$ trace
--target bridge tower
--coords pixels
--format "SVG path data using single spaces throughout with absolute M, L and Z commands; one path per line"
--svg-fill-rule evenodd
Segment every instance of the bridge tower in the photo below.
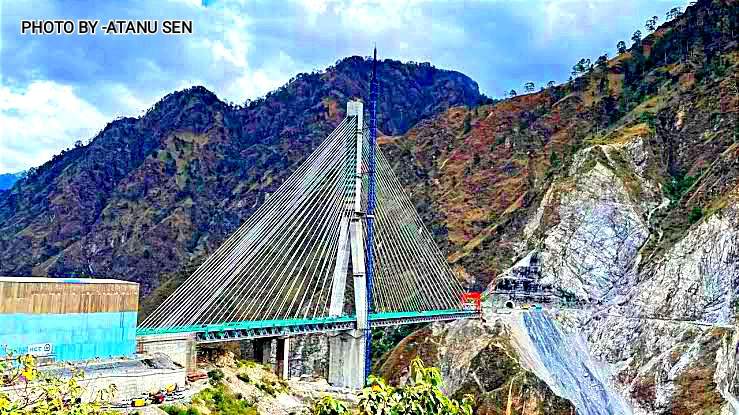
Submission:
M 356 330 L 344 331 L 329 335 L 329 384 L 357 389 L 364 386 L 365 372 L 366 337 L 369 330 L 364 234 L 364 215 L 361 204 L 362 187 L 363 127 L 363 104 L 359 101 L 347 102 L 347 116 L 357 118 L 354 145 L 346 147 L 347 174 L 355 175 L 353 192 L 346 197 L 346 208 L 339 224 L 339 238 L 332 284 L 329 316 L 338 317 L 343 314 L 345 302 L 346 279 L 350 265 L 353 278 L 354 304 L 357 321 Z
M 329 336 L 329 383 L 358 389 L 364 386 L 371 367 L 371 328 L 476 317 L 477 312 L 463 309 L 459 300 L 464 290 L 394 173 L 391 165 L 376 144 L 378 86 L 375 50 L 368 107 L 357 101 L 347 103 L 346 117 L 297 168 L 201 266 L 143 321 L 137 331 L 139 336 L 168 336 L 185 333 L 198 344 L 254 339 L 269 340 L 269 344 L 282 344 L 283 376 L 288 376 L 289 336 L 324 333 Z
M 375 187 L 376 105 L 377 98 L 376 53 L 375 48 L 370 93 L 370 131 L 368 143 L 364 142 L 364 107 L 362 101 L 351 101 L 347 103 L 347 116 L 357 119 L 354 146 L 347 148 L 347 173 L 354 174 L 354 186 L 352 194 L 348 195 L 346 209 L 339 225 L 339 242 L 336 255 L 337 261 L 334 270 L 329 316 L 336 317 L 343 315 L 346 284 L 346 279 L 350 264 L 353 277 L 354 305 L 357 321 L 356 330 L 341 332 L 330 336 L 329 345 L 329 383 L 339 386 L 354 388 L 360 388 L 364 386 L 371 369 L 371 329 L 369 316 L 372 311 L 372 296 L 374 264 L 374 248 L 373 235 L 374 231 Z M 362 194 L 363 176 L 362 165 L 364 144 L 368 145 L 368 183 L 366 212 L 362 211 Z M 364 227 L 365 219 L 367 224 L 366 235 Z

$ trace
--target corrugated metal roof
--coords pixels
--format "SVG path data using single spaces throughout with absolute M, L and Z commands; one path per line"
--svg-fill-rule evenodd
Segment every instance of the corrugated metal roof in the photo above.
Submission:
M 138 285 L 138 283 L 128 281 L 112 279 L 81 278 L 75 278 L 59 277 L 55 278 L 49 277 L 12 277 L 0 276 L 0 282 L 31 283 L 48 283 L 71 284 L 133 284 Z

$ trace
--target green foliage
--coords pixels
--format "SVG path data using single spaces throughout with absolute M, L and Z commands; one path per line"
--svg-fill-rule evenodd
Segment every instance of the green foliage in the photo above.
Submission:
M 256 387 L 270 396 L 275 397 L 279 394 L 286 392 L 288 389 L 288 385 L 283 379 L 275 377 L 267 377 L 263 378 L 261 382 L 252 382 Z
M 381 362 L 384 356 L 398 345 L 401 341 L 412 333 L 426 325 L 427 324 L 407 324 L 409 325 L 404 325 L 380 328 L 374 328 L 372 331 L 372 362 Z
M 424 366 L 420 358 L 415 358 L 411 363 L 411 380 L 409 384 L 396 388 L 389 385 L 382 379 L 371 375 L 369 381 L 369 386 L 363 389 L 357 408 L 353 413 L 357 415 L 472 415 L 472 398 L 469 394 L 460 401 L 448 397 L 440 390 L 443 384 L 441 374 L 437 368 Z M 314 407 L 313 415 L 334 415 L 350 413 L 341 404 L 329 398 L 325 398 Z
M 328 415 L 335 415 L 350 414 L 345 405 L 330 396 L 323 396 L 320 400 L 316 401 L 312 409 L 313 414 Z
M 625 53 L 627 49 L 626 45 L 624 41 L 619 41 L 617 44 L 617 50 L 619 54 Z
M 666 13 L 666 20 L 672 20 L 678 17 L 682 14 L 681 9 L 680 7 L 674 7 Z
M 471 114 L 468 112 L 465 117 L 463 125 L 463 134 L 467 134 L 471 129 Z
M 286 381 L 270 373 L 266 374 L 259 379 L 253 379 L 247 373 L 240 372 L 235 376 L 240 380 L 246 383 L 254 385 L 256 388 L 269 395 L 275 397 L 280 394 L 288 391 L 289 387 Z
M 667 182 L 664 188 L 665 197 L 668 197 L 673 205 L 678 202 L 691 186 L 697 181 L 698 177 L 696 176 L 688 176 L 681 172 L 672 177 L 670 181 Z
M 649 31 L 651 32 L 655 30 L 657 24 L 658 18 L 657 16 L 653 16 L 653 17 L 647 20 L 645 24 L 645 28 Z
M 550 159 L 549 157 L 550 164 L 553 169 L 557 169 L 561 166 L 561 162 L 559 157 L 557 153 L 553 151 L 554 152 L 550 153 Z
M 642 90 L 638 85 L 633 86 L 631 85 L 624 85 L 621 96 L 619 102 L 619 112 L 622 114 L 628 113 L 630 111 L 640 103 L 647 97 Z
M 114 396 L 116 389 L 114 385 L 99 391 L 92 402 L 81 402 L 81 398 L 85 391 L 82 385 L 84 377 L 83 372 L 72 368 L 70 377 L 62 377 L 42 372 L 37 369 L 35 357 L 28 355 L 22 355 L 14 357 L 12 353 L 6 351 L 7 358 L 0 360 L 0 389 L 0 415 L 97 415 L 111 413 L 102 409 L 103 403 Z
M 185 408 L 179 405 L 164 405 L 159 408 L 165 412 L 170 415 L 200 415 L 200 412 L 196 409 L 191 407 L 189 408 Z
M 207 373 L 209 380 L 212 385 L 216 385 L 216 384 L 221 382 L 224 378 L 224 374 L 221 369 L 216 368 L 212 370 Z
M 572 68 L 571 74 L 573 77 L 577 77 L 583 74 L 592 70 L 593 66 L 589 58 L 581 58 Z
M 639 120 L 642 122 L 647 124 L 653 130 L 655 130 L 656 126 L 656 118 L 654 114 L 649 112 L 644 111 L 646 112 L 642 112 L 639 116 Z
M 690 211 L 688 215 L 688 219 L 691 224 L 693 224 L 697 222 L 702 218 L 704 213 L 703 212 L 702 208 L 696 206 Z
M 241 399 L 236 396 L 222 384 L 219 384 L 212 388 L 208 388 L 200 392 L 193 397 L 193 403 L 197 404 L 201 404 L 207 407 L 211 413 L 216 413 L 222 415 L 257 415 L 258 413 L 251 403 Z
M 550 153 L 549 162 L 549 166 L 546 172 L 546 177 L 549 178 L 553 176 L 555 172 L 559 170 L 562 164 L 561 160 L 557 152 L 554 151 Z

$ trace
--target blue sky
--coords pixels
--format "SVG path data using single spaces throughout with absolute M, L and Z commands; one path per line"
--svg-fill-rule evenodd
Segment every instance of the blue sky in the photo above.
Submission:
M 220 0 L 140 1 L 0 1 L 0 173 L 23 170 L 41 164 L 79 139 L 86 141 L 112 119 L 122 116 L 138 116 L 166 93 L 196 84 L 204 85 L 226 101 L 240 102 L 263 95 L 299 73 L 324 68 L 349 55 L 368 55 L 376 42 L 380 57 L 411 61 L 429 61 L 438 67 L 457 70 L 477 80 L 483 93 L 496 98 L 512 88 L 519 90 L 529 80 L 541 85 L 550 80 L 563 81 L 568 77 L 572 64 L 582 57 L 594 58 L 607 51 L 612 57 L 617 40 L 628 40 L 635 29 L 644 30 L 644 20 L 656 14 L 662 23 L 666 11 L 675 6 L 685 7 L 685 0 L 521 0 L 406 2 L 400 0 L 339 2 L 322 0 L 233 2 Z M 100 19 L 102 24 L 111 19 L 193 19 L 194 34 L 189 36 L 32 36 L 19 34 L 21 19 Z

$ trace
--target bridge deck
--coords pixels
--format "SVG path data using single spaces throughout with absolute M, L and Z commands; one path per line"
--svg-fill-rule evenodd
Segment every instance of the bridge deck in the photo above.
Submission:
M 137 336 L 159 335 L 181 333 L 193 333 L 199 343 L 207 343 L 256 338 L 321 333 L 344 330 L 356 329 L 356 316 L 340 316 L 338 317 L 324 317 L 312 319 L 296 319 L 235 322 L 219 324 L 179 326 L 163 328 L 137 328 Z M 476 318 L 480 315 L 477 311 L 457 310 L 438 310 L 436 311 L 376 313 L 371 313 L 369 318 L 373 327 L 379 327 L 437 321 L 446 321 L 464 318 Z

